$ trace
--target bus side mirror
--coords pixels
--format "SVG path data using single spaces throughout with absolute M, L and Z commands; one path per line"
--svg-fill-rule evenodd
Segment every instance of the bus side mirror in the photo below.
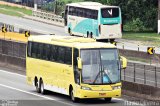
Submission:
M 120 58 L 122 62 L 122 69 L 125 69 L 127 66 L 127 59 L 125 57 L 121 56 L 120 57 Z
M 78 65 L 78 69 L 82 69 L 82 62 L 81 58 L 78 57 L 77 59 L 78 63 L 77 61 Z

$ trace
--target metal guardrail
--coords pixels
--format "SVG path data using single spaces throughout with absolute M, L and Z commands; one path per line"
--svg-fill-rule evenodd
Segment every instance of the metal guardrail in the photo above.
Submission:
M 32 16 L 33 16 L 45 19 L 57 22 L 62 23 L 64 23 L 64 19 L 60 16 L 50 13 L 46 12 L 36 11 L 33 10 L 32 12 Z
M 122 80 L 132 82 L 141 84 L 148 85 L 160 88 L 160 67 L 159 67 L 148 65 L 136 63 L 129 63 L 126 69 L 121 71 L 121 78 Z

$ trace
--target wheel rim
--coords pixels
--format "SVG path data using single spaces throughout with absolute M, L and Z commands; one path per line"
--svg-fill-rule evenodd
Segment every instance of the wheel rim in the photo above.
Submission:
M 90 37 L 90 38 L 94 37 L 92 36 L 93 34 L 91 32 Z
M 70 36 L 72 36 L 72 33 L 70 29 L 69 28 L 69 32 L 68 30 Z
M 39 91 L 38 82 L 36 83 L 36 87 L 37 93 Z
M 92 35 L 90 34 L 88 34 L 88 38 L 92 38 Z
M 41 84 L 41 93 L 45 92 L 44 91 L 43 81 Z
M 71 98 L 73 102 L 75 100 L 73 90 L 71 92 Z

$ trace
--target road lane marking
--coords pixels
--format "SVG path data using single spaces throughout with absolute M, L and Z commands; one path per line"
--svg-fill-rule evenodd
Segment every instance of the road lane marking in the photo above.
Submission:
M 39 97 L 49 100 L 55 101 L 61 103 L 71 106 L 76 106 L 74 105 L 60 101 L 57 100 L 52 98 L 41 95 L 33 93 L 26 91 L 16 88 L 2 84 L 0 84 L 0 86 L 14 90 L 24 93 L 28 94 Z
M 26 78 L 26 77 L 27 76 L 23 75 L 16 73 L 7 71 L 1 70 L 0 71 L 1 72 L 9 74 L 15 75 Z
M 0 84 L 0 86 L 14 90 L 28 94 L 36 96 L 50 100 L 55 100 L 55 99 L 44 96 L 37 94 L 26 91 L 16 88 L 2 84 Z

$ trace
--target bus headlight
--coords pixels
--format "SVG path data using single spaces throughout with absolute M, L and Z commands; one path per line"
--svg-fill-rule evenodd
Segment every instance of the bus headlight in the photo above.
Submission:
M 89 87 L 81 86 L 81 89 L 86 90 L 91 90 L 91 88 Z
M 121 86 L 112 86 L 113 91 L 114 90 L 119 89 L 121 89 Z

